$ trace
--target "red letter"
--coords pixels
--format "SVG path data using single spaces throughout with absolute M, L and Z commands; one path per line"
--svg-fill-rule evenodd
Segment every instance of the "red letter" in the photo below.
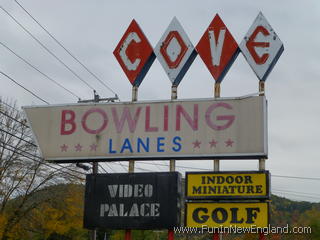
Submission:
M 108 122 L 108 118 L 106 113 L 101 109 L 97 108 L 95 108 L 88 110 L 83 116 L 81 122 L 82 122 L 82 126 L 85 131 L 91 134 L 98 134 L 106 128 Z M 100 128 L 96 129 L 97 130 L 89 129 L 86 122 L 89 115 L 95 112 L 101 114 L 102 118 L 103 118 L 103 122 Z
M 60 134 L 63 135 L 69 135 L 73 133 L 76 129 L 76 125 L 74 121 L 75 119 L 75 112 L 71 110 L 62 110 L 61 123 Z M 71 127 L 68 131 L 66 128 L 66 125 L 69 124 L 71 125 Z M 67 118 L 67 113 L 69 116 L 68 120 Z
M 246 44 L 247 47 L 255 62 L 260 65 L 265 63 L 267 60 L 269 56 L 270 55 L 266 53 L 264 54 L 260 57 L 257 53 L 255 49 L 255 47 L 261 47 L 265 48 L 270 46 L 270 43 L 268 42 L 255 42 L 255 39 L 258 34 L 259 33 L 261 32 L 264 36 L 268 36 L 269 34 L 269 32 L 262 26 L 258 26 L 250 37 Z
M 163 127 L 163 131 L 168 131 L 168 122 L 169 118 L 168 116 L 169 114 L 168 109 L 168 105 L 165 105 L 164 108 L 164 120 Z
M 193 118 L 192 120 L 189 114 L 188 116 L 188 114 L 182 106 L 183 105 L 177 105 L 176 110 L 176 130 L 179 131 L 180 131 L 181 127 L 181 115 L 183 115 L 187 122 L 194 131 L 197 131 L 198 129 L 198 104 L 194 104 L 194 107 Z
M 132 134 L 135 131 L 136 127 L 139 117 L 141 111 L 141 107 L 138 107 L 134 116 L 134 118 L 133 120 L 129 109 L 130 108 L 126 107 L 124 108 L 120 120 L 119 119 L 116 108 L 114 107 L 112 107 L 112 113 L 115 125 L 118 133 L 121 133 L 123 129 L 124 125 L 124 124 L 127 120 L 129 128 L 129 129 Z
M 150 124 L 150 106 L 146 106 L 146 112 L 145 127 L 145 131 L 148 132 L 156 132 L 158 131 L 158 127 L 151 127 Z
M 210 127 L 215 130 L 223 130 L 228 128 L 231 126 L 235 119 L 235 116 L 233 115 L 227 115 L 217 116 L 216 120 L 227 120 L 227 123 L 223 125 L 217 125 L 212 122 L 210 116 L 211 118 L 211 115 L 212 111 L 219 107 L 221 107 L 232 110 L 232 106 L 226 103 L 218 103 L 210 106 L 207 110 L 205 116 L 206 122 L 208 125 Z

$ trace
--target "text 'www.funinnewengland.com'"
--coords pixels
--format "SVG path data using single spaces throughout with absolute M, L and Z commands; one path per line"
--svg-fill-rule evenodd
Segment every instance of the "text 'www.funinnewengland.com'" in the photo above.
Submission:
M 224 226 L 216 227 L 208 227 L 207 225 L 203 225 L 199 228 L 191 227 L 175 227 L 174 230 L 175 234 L 205 234 L 209 233 L 210 234 L 216 233 L 227 234 L 225 233 L 232 234 L 238 234 L 251 233 L 253 234 L 262 233 L 266 235 L 271 234 L 310 234 L 312 231 L 311 227 L 305 226 L 307 227 L 289 227 L 289 225 L 278 227 L 269 225 L 268 227 L 258 227 L 254 225 L 253 225 L 249 227 L 239 227 L 231 225 L 228 227 Z

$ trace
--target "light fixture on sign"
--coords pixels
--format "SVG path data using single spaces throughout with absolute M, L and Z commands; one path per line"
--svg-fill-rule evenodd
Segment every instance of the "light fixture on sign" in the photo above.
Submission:
M 194 60 L 197 54 L 190 40 L 179 22 L 175 16 L 156 46 L 154 51 L 158 59 L 168 76 L 173 86 L 178 86 L 187 71 Z
M 113 53 L 116 58 L 121 66 L 126 75 L 133 86 L 139 86 L 150 68 L 155 59 L 155 55 L 153 51 L 152 47 L 139 26 L 135 20 L 132 21 L 122 38 L 119 42 Z
M 265 81 L 271 71 L 278 60 L 284 49 L 283 44 L 266 19 L 261 12 L 260 12 L 252 25 L 242 41 L 240 47 L 242 53 L 249 64 L 257 76 L 261 81 Z
M 237 57 L 239 53 L 239 49 L 238 45 L 218 14 L 216 15 L 204 33 L 196 47 L 196 49 L 199 55 L 216 81 L 221 82 L 231 66 Z

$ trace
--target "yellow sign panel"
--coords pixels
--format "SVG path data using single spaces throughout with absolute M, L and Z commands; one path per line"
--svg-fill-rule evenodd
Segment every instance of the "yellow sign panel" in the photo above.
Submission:
M 192 199 L 210 199 L 214 198 L 216 199 L 220 198 L 227 199 L 237 198 L 239 199 L 243 198 L 247 199 L 249 198 L 253 199 L 258 198 L 269 198 L 269 172 L 226 172 L 222 173 L 208 172 L 203 173 L 199 172 L 190 172 L 186 174 L 186 182 L 187 180 L 186 188 L 187 198 Z
M 269 203 L 247 203 L 231 202 L 229 203 L 186 203 L 186 227 L 190 227 L 201 228 L 205 226 L 208 227 L 239 227 L 246 228 L 267 227 L 269 223 Z

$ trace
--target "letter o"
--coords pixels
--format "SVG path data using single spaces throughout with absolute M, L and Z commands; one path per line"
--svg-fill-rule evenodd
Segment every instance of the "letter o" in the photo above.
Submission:
M 237 184 L 241 184 L 243 181 L 243 177 L 241 176 L 236 176 L 235 180 Z
M 83 129 L 87 132 L 91 134 L 98 134 L 105 129 L 108 123 L 108 119 L 107 115 L 102 109 L 98 108 L 93 108 L 89 110 L 83 115 L 83 116 L 81 121 Z M 89 129 L 86 123 L 88 116 L 93 113 L 99 113 L 103 118 L 103 123 L 100 128 L 94 130 L 94 129 Z
M 227 211 L 223 208 L 216 208 L 212 213 L 212 218 L 214 222 L 219 223 L 223 223 L 227 220 L 228 216 L 228 215 Z M 219 220 L 218 212 L 220 212 L 222 216 L 221 220 L 220 218 Z
M 232 176 L 228 176 L 226 177 L 226 181 L 228 184 L 232 184 L 234 182 L 234 178 Z
M 153 186 L 150 184 L 149 184 L 145 186 L 144 193 L 145 197 L 152 197 L 153 193 Z

